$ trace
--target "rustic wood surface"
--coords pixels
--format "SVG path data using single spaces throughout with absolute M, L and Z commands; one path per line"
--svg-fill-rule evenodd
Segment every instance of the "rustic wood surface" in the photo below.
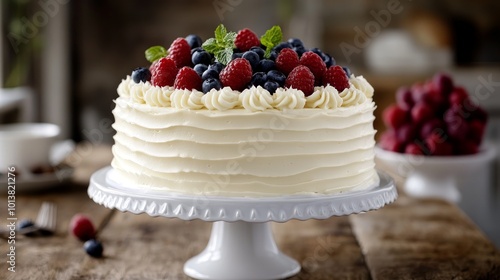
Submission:
M 346 217 L 335 217 L 325 220 L 292 221 L 272 224 L 276 241 L 283 252 L 298 260 L 302 266 L 301 273 L 290 279 L 500 279 L 500 253 L 466 216 L 455 206 L 439 200 L 419 200 L 407 197 L 401 192 L 397 202 L 377 211 Z M 17 235 L 16 250 L 16 273 L 7 272 L 7 264 L 4 260 L 8 245 L 4 239 L 0 239 L 0 279 L 190 279 L 181 272 L 184 262 L 202 250 L 207 243 L 210 231 L 211 223 L 199 221 L 186 221 L 115 212 L 100 234 L 100 239 L 104 245 L 105 258 L 94 259 L 86 255 L 80 242 L 68 233 L 69 221 L 75 213 L 87 213 L 97 226 L 112 211 L 92 202 L 85 193 L 90 174 L 97 169 L 108 164 L 110 159 L 109 147 L 96 146 L 73 164 L 77 166 L 73 182 L 48 193 L 17 194 L 17 217 L 35 219 L 42 201 L 52 201 L 58 205 L 58 224 L 56 236 L 32 238 Z M 0 209 L 0 221 L 6 221 L 6 198 L 2 193 Z

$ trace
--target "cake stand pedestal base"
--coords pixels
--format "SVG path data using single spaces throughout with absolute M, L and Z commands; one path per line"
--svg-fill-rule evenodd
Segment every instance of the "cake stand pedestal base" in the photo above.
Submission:
M 298 262 L 280 252 L 274 240 L 269 223 L 252 223 L 240 221 L 236 222 L 224 222 L 220 221 L 214 223 L 209 243 L 203 252 L 187 261 L 184 267 L 184 272 L 189 276 L 198 279 L 250 279 L 248 276 L 251 275 L 251 279 L 279 279 L 290 277 L 296 274 L 300 271 L 300 266 Z

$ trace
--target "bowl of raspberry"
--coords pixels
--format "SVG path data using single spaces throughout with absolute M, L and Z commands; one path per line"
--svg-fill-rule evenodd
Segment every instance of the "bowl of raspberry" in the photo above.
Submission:
M 495 150 L 493 146 L 483 142 L 488 116 L 485 110 L 474 102 L 475 97 L 469 95 L 463 87 L 455 85 L 450 76 L 439 72 L 431 80 L 408 87 L 402 87 L 396 93 L 396 103 L 384 109 L 382 116 L 387 129 L 380 137 L 375 152 L 378 164 L 382 165 L 391 172 L 405 178 L 404 189 L 407 194 L 416 197 L 435 197 L 458 203 L 461 199 L 461 194 L 465 188 L 487 187 L 490 173 L 490 167 L 495 155 Z

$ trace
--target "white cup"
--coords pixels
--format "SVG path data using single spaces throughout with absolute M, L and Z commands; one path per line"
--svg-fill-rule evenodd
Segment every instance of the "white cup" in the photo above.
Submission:
M 60 129 L 56 124 L 42 123 L 15 123 L 17 124 L 0 125 L 0 147 L 1 151 L 0 158 L 0 170 L 6 171 L 8 167 L 13 166 L 20 168 L 28 169 L 38 165 L 43 165 L 50 164 L 50 154 L 52 146 L 55 144 L 60 133 Z

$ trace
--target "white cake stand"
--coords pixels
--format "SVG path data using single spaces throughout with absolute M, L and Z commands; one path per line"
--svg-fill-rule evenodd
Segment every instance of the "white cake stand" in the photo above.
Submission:
M 245 197 L 237 198 L 223 197 L 193 196 L 157 191 L 141 191 L 119 183 L 114 178 L 114 171 L 110 166 L 93 173 L 87 193 L 95 202 L 106 207 L 134 213 L 146 213 L 152 216 L 175 217 L 185 220 L 200 219 L 206 221 L 214 221 L 210 240 L 203 252 L 187 261 L 183 271 L 189 276 L 199 279 L 283 279 L 297 274 L 300 270 L 300 264 L 296 261 L 280 252 L 276 245 L 268 221 L 285 222 L 291 219 L 325 219 L 331 217 L 363 212 L 380 208 L 396 199 L 397 193 L 393 180 L 386 173 L 378 172 L 381 180 L 379 186 L 363 191 L 332 195 L 287 196 L 264 198 L 253 198 Z

